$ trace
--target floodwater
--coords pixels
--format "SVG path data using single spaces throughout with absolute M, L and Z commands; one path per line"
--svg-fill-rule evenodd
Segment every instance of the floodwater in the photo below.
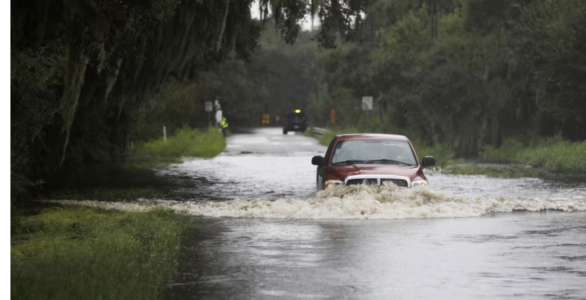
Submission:
M 586 299 L 586 185 L 549 182 L 538 179 L 495 179 L 482 176 L 453 176 L 427 173 L 430 188 L 413 190 L 386 186 L 382 187 L 364 186 L 338 187 L 315 193 L 315 167 L 310 164 L 312 155 L 323 155 L 326 149 L 313 139 L 299 135 L 283 135 L 279 128 L 265 128 L 229 137 L 226 152 L 211 160 L 191 159 L 160 172 L 161 176 L 196 179 L 198 192 L 189 199 L 166 199 L 124 203 L 83 202 L 84 204 L 133 210 L 144 210 L 159 206 L 168 207 L 197 216 L 197 227 L 186 238 L 180 275 L 172 285 L 173 299 L 295 299 L 300 298 L 355 299 Z

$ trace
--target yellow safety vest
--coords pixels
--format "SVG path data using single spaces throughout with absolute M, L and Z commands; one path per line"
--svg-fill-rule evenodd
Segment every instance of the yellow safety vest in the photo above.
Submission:
M 225 118 L 222 119 L 220 124 L 222 128 L 226 128 L 228 127 L 228 123 L 227 123 Z

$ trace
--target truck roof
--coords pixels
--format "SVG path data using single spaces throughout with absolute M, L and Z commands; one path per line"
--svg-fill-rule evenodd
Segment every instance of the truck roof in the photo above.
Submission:
M 390 140 L 405 141 L 409 141 L 409 140 L 406 136 L 402 135 L 388 134 L 382 134 L 362 133 L 355 133 L 351 134 L 344 134 L 336 135 L 336 137 L 340 140 L 366 139 L 385 139 Z

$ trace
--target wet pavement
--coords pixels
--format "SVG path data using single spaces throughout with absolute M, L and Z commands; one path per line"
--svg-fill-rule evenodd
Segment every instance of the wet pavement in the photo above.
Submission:
M 282 135 L 280 128 L 263 128 L 229 137 L 226 152 L 212 160 L 189 159 L 162 172 L 158 175 L 194 183 L 178 193 L 181 197 L 134 203 L 108 203 L 86 202 L 91 205 L 140 210 L 162 206 L 195 215 L 197 227 L 186 237 L 179 277 L 172 285 L 172 299 L 298 299 L 303 298 L 336 299 L 586 299 L 586 186 L 528 178 L 514 179 L 497 179 L 480 176 L 454 176 L 427 173 L 430 184 L 429 189 L 409 190 L 392 186 L 382 187 L 355 186 L 334 188 L 315 194 L 315 167 L 310 164 L 311 156 L 324 154 L 326 149 L 313 139 L 297 134 Z

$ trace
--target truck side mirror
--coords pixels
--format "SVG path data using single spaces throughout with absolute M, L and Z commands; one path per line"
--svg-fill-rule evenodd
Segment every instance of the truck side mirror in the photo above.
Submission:
M 425 156 L 422 161 L 422 168 L 431 167 L 429 166 L 434 166 L 436 163 L 436 159 L 431 156 Z
M 312 159 L 312 164 L 315 165 L 320 166 L 324 166 L 326 164 L 325 159 L 324 157 L 320 156 L 314 156 Z

